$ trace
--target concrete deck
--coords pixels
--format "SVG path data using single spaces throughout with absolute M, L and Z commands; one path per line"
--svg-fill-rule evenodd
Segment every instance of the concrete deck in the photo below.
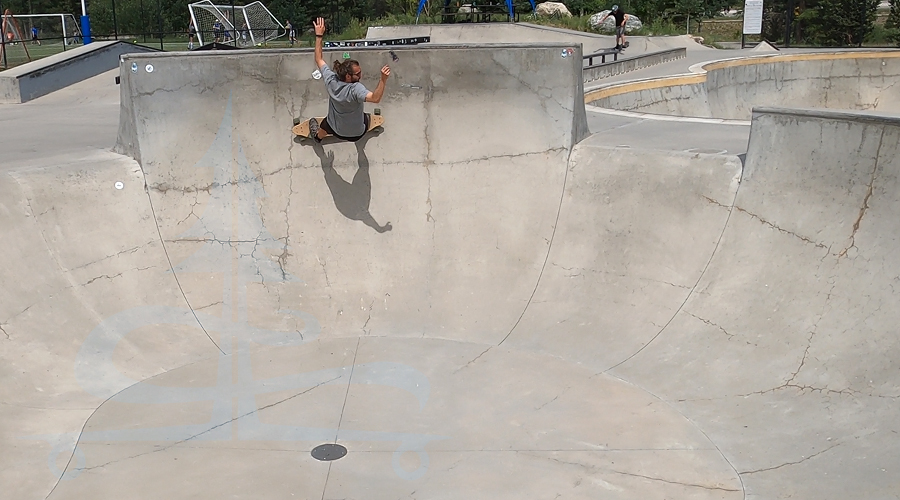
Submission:
M 0 135 L 15 138 L 0 153 L 0 229 L 4 242 L 0 296 L 0 498 L 510 498 L 631 499 L 896 498 L 900 491 L 897 272 L 899 122 L 896 118 L 859 113 L 758 108 L 750 124 L 613 115 L 584 110 L 579 46 L 546 41 L 536 45 L 392 49 L 398 57 L 382 104 L 384 131 L 356 145 L 332 142 L 319 146 L 291 138 L 292 119 L 320 114 L 327 106 L 322 82 L 312 79 L 312 53 L 301 50 L 125 56 L 120 89 L 110 72 L 64 90 L 93 119 L 88 127 L 58 123 L 60 92 L 19 106 L 0 106 Z M 386 49 L 352 50 L 372 87 L 378 66 L 392 59 Z M 345 458 L 318 462 L 309 452 L 324 442 L 347 446 Z

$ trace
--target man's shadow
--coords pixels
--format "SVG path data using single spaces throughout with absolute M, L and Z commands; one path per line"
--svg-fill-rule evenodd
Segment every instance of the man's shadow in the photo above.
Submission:
M 371 196 L 371 182 L 369 172 L 369 162 L 365 152 L 365 146 L 370 136 L 366 136 L 355 143 L 358 154 L 358 170 L 349 184 L 336 171 L 333 165 L 334 161 L 334 154 L 330 151 L 326 153 L 321 143 L 313 143 L 313 149 L 321 161 L 326 183 L 331 193 L 336 207 L 340 213 L 350 220 L 358 220 L 380 233 L 392 230 L 390 222 L 380 225 L 375 221 L 369 211 Z

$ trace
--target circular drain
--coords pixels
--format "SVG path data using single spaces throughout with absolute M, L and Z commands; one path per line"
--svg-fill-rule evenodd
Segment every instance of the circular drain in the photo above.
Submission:
M 336 444 L 332 444 L 323 444 L 316 447 L 312 450 L 311 455 L 316 459 L 322 461 L 331 461 L 339 459 L 343 457 L 347 454 L 347 449 L 343 446 Z

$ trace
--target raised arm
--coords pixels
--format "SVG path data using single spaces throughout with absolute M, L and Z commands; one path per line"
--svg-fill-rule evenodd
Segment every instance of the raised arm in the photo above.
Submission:
M 323 57 L 323 38 L 325 31 L 325 23 L 323 18 L 319 17 L 314 21 L 315 41 L 315 57 L 316 69 L 320 69 L 326 63 Z
M 385 88 L 386 82 L 389 76 L 391 71 L 389 66 L 386 65 L 381 68 L 381 78 L 374 92 L 369 92 L 366 97 L 366 102 L 379 103 L 382 99 Z

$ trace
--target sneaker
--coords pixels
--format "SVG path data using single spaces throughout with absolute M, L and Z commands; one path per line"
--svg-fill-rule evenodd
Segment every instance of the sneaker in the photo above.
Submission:
M 615 47 L 615 50 L 621 50 L 622 48 L 622 46 L 617 44 Z
M 314 118 L 309 119 L 309 137 L 317 141 L 317 142 L 321 142 L 317 135 L 319 128 L 318 121 Z

